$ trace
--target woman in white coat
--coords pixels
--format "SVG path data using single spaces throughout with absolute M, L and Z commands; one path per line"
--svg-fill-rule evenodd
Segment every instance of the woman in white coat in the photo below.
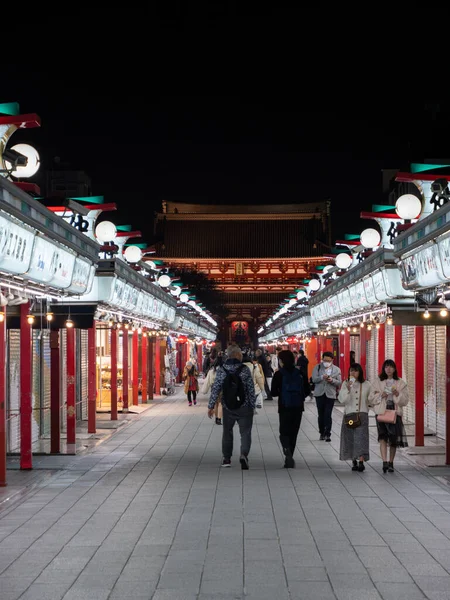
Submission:
M 256 408 L 262 408 L 263 397 L 264 383 L 264 376 L 260 365 L 257 360 L 255 365 L 252 360 L 247 354 L 243 354 L 242 363 L 249 368 L 255 388 L 256 404 Z
M 209 393 L 214 382 L 216 377 L 217 368 L 223 364 L 223 359 L 221 355 L 218 355 L 213 364 L 209 368 L 204 382 L 201 391 L 205 395 Z M 222 425 L 222 407 L 221 392 L 214 406 L 215 417 L 215 421 L 216 425 Z
M 338 398 L 345 408 L 341 427 L 340 460 L 352 460 L 352 470 L 362 472 L 365 468 L 365 462 L 370 459 L 369 448 L 369 425 L 368 414 L 371 403 L 370 399 L 372 391 L 372 386 L 364 377 L 363 370 L 360 364 L 355 363 L 350 367 L 348 378 L 343 382 Z M 345 424 L 348 420 L 352 421 L 359 420 L 360 425 L 355 427 Z M 358 416 L 352 419 L 348 417 L 353 413 Z
M 408 445 L 402 418 L 403 412 L 403 407 L 407 405 L 409 401 L 408 391 L 406 382 L 398 376 L 396 365 L 393 360 L 388 359 L 384 362 L 381 373 L 372 383 L 373 392 L 371 400 L 374 406 L 374 412 L 378 415 L 384 415 L 386 410 L 395 410 L 395 419 L 394 423 L 380 422 L 377 417 L 378 440 L 380 443 L 380 451 L 383 462 L 383 473 L 390 472 L 394 472 L 394 466 L 393 464 L 397 447 L 407 447 Z M 389 462 L 387 451 L 389 445 Z

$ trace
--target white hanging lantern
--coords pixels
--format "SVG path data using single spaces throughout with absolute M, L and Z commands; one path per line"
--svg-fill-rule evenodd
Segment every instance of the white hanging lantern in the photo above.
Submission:
M 158 279 L 158 284 L 162 287 L 164 288 L 169 286 L 171 282 L 171 278 L 167 275 L 161 275 Z
M 189 298 L 188 294 L 184 293 L 180 293 L 182 294 L 179 296 L 180 301 L 184 303 L 188 302 Z
M 175 286 L 170 289 L 170 293 L 175 297 L 180 296 L 181 292 L 181 288 L 176 286 Z
M 419 198 L 414 195 L 410 194 L 404 194 L 398 198 L 396 202 L 395 209 L 398 215 L 401 219 L 408 220 L 416 219 L 419 217 L 422 210 L 422 204 Z
M 317 291 L 320 289 L 321 285 L 321 284 L 320 280 L 316 279 L 311 279 L 308 285 L 309 289 L 312 291 Z
M 304 290 L 299 290 L 297 293 L 297 300 L 302 300 L 307 297 L 307 292 Z
M 337 266 L 341 269 L 347 269 L 352 263 L 352 258 L 349 254 L 343 253 L 337 255 L 335 260 L 336 266 Z
M 288 305 L 291 306 L 295 305 L 297 301 L 295 298 L 291 298 L 293 299 L 290 299 Z
M 367 249 L 374 248 L 378 246 L 381 240 L 380 233 L 376 229 L 372 228 L 367 228 L 361 233 L 360 240 L 362 245 Z
M 19 153 L 27 158 L 27 166 L 17 166 L 15 170 L 11 172 L 11 175 L 17 178 L 29 178 L 36 174 L 40 166 L 40 158 L 39 154 L 35 148 L 28 144 L 21 144 L 23 143 L 14 145 L 11 149 L 12 150 Z M 5 159 L 6 168 L 11 169 L 12 167 L 11 163 Z
M 142 250 L 137 246 L 128 246 L 125 250 L 124 255 L 127 262 L 132 263 L 136 263 L 140 261 L 142 257 Z
M 115 239 L 117 231 L 116 226 L 112 222 L 108 221 L 103 221 L 97 225 L 95 229 L 95 235 L 100 243 L 104 243 L 109 242 Z

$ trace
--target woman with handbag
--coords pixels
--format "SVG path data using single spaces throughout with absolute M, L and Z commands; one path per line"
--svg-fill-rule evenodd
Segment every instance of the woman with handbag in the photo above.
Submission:
M 352 470 L 362 472 L 365 468 L 365 461 L 370 460 L 369 447 L 369 427 L 368 412 L 371 405 L 370 398 L 372 391 L 372 386 L 364 377 L 363 370 L 360 364 L 355 363 L 349 368 L 348 379 L 342 384 L 338 399 L 345 406 L 341 430 L 340 455 L 340 461 L 352 460 Z
M 197 404 L 196 397 L 199 388 L 198 379 L 199 374 L 192 361 L 188 361 L 185 366 L 182 378 L 184 382 L 184 391 L 187 395 L 188 400 L 188 404 L 191 408 L 192 404 L 192 399 L 195 406 Z
M 407 385 L 398 375 L 394 360 L 387 359 L 384 363 L 380 375 L 372 384 L 373 392 L 370 400 L 374 406 L 374 411 L 377 416 L 378 440 L 380 444 L 380 451 L 383 463 L 383 473 L 394 472 L 393 464 L 397 447 L 407 447 L 408 445 L 402 418 L 403 411 L 402 407 L 407 405 L 409 401 Z M 387 450 L 389 445 L 389 460 Z

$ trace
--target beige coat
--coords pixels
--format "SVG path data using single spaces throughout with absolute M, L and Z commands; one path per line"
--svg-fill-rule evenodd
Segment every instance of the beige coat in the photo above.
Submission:
M 344 412 L 347 414 L 357 412 L 359 406 L 359 412 L 368 413 L 371 406 L 370 398 L 372 391 L 372 385 L 366 380 L 361 384 L 356 380 L 349 391 L 347 388 L 347 382 L 344 381 L 340 390 L 338 398 L 341 403 L 345 406 Z
M 381 398 L 385 388 L 385 381 L 381 381 L 378 376 L 372 383 L 372 391 L 369 400 L 374 407 L 373 409 L 376 414 L 383 414 L 386 409 L 386 399 Z M 399 379 L 395 381 L 394 386 L 399 392 L 398 396 L 393 395 L 392 397 L 395 405 L 397 415 L 402 416 L 403 414 L 403 409 L 402 407 L 407 405 L 409 401 L 408 391 L 406 381 Z
M 254 365 L 250 362 L 244 363 L 244 365 L 248 367 L 252 375 L 252 379 L 255 387 L 255 395 L 258 395 L 264 388 L 264 377 L 261 365 Z
M 184 391 L 187 395 L 187 393 L 189 389 L 189 383 L 188 368 L 185 366 L 183 373 L 182 378 L 184 382 Z M 199 387 L 198 382 L 198 378 L 199 374 L 196 368 L 194 370 L 194 376 L 196 380 L 196 390 L 197 392 Z

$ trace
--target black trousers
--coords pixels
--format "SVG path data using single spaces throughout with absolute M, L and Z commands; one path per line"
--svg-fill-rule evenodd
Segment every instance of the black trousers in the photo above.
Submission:
M 279 418 L 279 429 L 280 437 L 279 435 L 280 442 L 283 448 L 289 448 L 292 454 L 294 454 L 295 449 L 303 412 L 301 408 L 288 408 L 280 407 Z
M 191 394 L 192 394 L 194 402 L 196 401 L 196 396 L 197 392 L 195 391 L 189 391 L 187 392 L 188 402 L 191 403 Z
M 331 434 L 332 424 L 332 413 L 334 405 L 335 400 L 333 398 L 329 398 L 325 395 L 316 397 L 316 403 L 318 414 L 318 426 L 320 435 L 324 435 L 326 436 Z

